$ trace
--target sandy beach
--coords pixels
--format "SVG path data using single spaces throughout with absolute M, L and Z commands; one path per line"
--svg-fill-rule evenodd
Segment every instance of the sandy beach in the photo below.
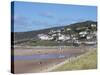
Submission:
M 41 54 L 45 56 L 45 55 L 52 54 L 56 55 L 57 54 L 61 54 L 67 57 L 63 57 L 59 58 L 58 57 L 54 58 L 49 59 L 51 58 L 49 58 L 45 59 L 47 58 L 43 59 L 44 58 L 40 59 L 39 58 L 37 59 L 33 58 L 29 59 L 24 59 L 26 58 L 22 59 L 22 57 L 21 60 L 19 59 L 14 58 L 14 73 L 30 73 L 35 72 L 33 73 L 39 72 L 43 72 L 43 70 L 47 69 L 52 66 L 53 68 L 53 66 L 58 64 L 62 62 L 71 57 L 77 56 L 83 54 L 89 50 L 89 48 L 87 47 L 83 48 L 85 47 L 78 47 L 74 48 L 62 48 L 61 50 L 59 49 L 41 49 L 35 50 L 37 49 L 30 49 L 32 48 L 29 49 L 25 48 L 27 49 L 19 48 L 15 48 L 14 51 L 14 55 L 15 57 L 18 56 L 20 57 L 23 56 L 27 57 L 28 56 L 37 55 Z M 70 54 L 70 57 L 66 56 L 69 54 Z

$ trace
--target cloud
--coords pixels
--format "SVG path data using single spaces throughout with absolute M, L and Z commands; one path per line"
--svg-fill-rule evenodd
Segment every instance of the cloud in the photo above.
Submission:
M 14 16 L 14 24 L 15 24 L 19 26 L 25 26 L 29 24 L 29 21 L 27 17 L 21 16 Z
M 51 23 L 50 25 L 51 22 L 45 20 L 37 19 L 32 19 L 28 17 L 22 16 L 17 16 L 19 15 L 15 16 L 14 15 L 13 21 L 14 19 L 14 31 L 25 31 L 36 30 L 40 29 L 47 28 L 51 27 Z
M 42 26 L 48 25 L 48 22 L 40 20 L 34 20 L 33 19 L 32 24 Z
M 16 15 L 14 17 L 14 31 L 26 31 L 31 29 L 29 27 L 31 26 L 30 22 L 30 18 L 24 16 Z
M 48 18 L 54 18 L 55 17 L 53 13 L 49 12 L 43 12 L 39 14 L 40 16 Z
M 60 22 L 58 21 L 63 22 L 69 22 L 67 21 L 75 22 L 76 20 L 76 22 L 80 21 L 84 21 L 85 19 L 77 17 L 78 18 L 70 17 L 71 18 L 67 17 L 60 17 L 62 18 L 58 18 L 57 22 Z

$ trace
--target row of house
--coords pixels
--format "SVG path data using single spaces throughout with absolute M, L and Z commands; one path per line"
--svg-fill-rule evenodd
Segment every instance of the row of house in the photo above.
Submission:
M 70 35 L 66 35 L 59 33 L 58 34 L 54 34 L 50 35 L 46 34 L 38 34 L 39 39 L 44 40 L 53 40 L 55 36 L 56 37 L 57 36 L 56 42 L 58 40 L 62 40 L 63 41 L 71 39 L 71 36 Z
M 58 30 L 50 30 L 48 34 L 38 34 L 38 38 L 42 40 L 53 40 L 55 38 L 56 38 L 55 41 L 61 40 L 61 41 L 74 41 L 75 43 L 81 43 L 79 42 L 80 40 L 79 38 L 85 38 L 85 40 L 87 40 L 88 43 L 88 40 L 91 40 L 91 41 L 89 41 L 89 43 L 91 42 L 92 43 L 94 42 L 92 41 L 94 38 L 96 42 L 96 38 L 97 38 L 97 31 L 94 31 L 94 32 L 88 32 L 87 30 L 79 32 L 77 35 L 76 34 L 62 34 L 62 30 L 59 29 Z M 91 27 L 96 27 L 96 25 L 95 24 L 91 24 Z M 67 28 L 67 31 L 71 31 L 72 29 L 71 28 Z M 77 28 L 77 29 L 81 29 L 81 28 Z M 92 40 L 91 39 L 92 39 Z
M 45 34 L 38 34 L 38 37 L 42 40 L 52 40 L 54 38 L 52 36 Z

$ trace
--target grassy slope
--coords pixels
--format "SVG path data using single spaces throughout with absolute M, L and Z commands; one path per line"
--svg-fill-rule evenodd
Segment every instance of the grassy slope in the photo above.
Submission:
M 97 67 L 97 54 L 96 50 L 94 51 L 93 51 L 86 55 L 76 60 L 72 61 L 70 61 L 70 62 L 63 65 L 52 71 L 59 71 L 72 70 L 78 70 L 91 69 L 96 69 Z
M 40 40 L 36 40 L 32 42 L 32 46 L 52 46 L 57 45 L 57 42 L 53 41 Z
M 63 29 L 70 28 L 74 31 L 75 29 L 81 27 L 79 28 L 86 27 L 87 27 L 91 25 L 92 24 L 96 24 L 97 26 L 97 22 L 91 21 L 86 21 L 84 22 L 80 22 L 68 25 L 61 26 L 49 28 L 46 29 L 36 30 L 24 32 L 14 32 L 13 34 L 13 32 L 10 34 L 14 35 L 14 41 L 19 41 L 20 39 L 20 41 L 24 40 L 24 41 L 32 39 L 38 39 L 37 35 L 40 34 L 47 34 L 51 31 L 49 30 L 56 30 L 61 29 L 65 28 Z

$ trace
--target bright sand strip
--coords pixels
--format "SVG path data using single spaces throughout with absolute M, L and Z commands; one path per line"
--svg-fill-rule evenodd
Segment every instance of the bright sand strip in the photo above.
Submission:
M 85 51 L 89 48 L 79 47 L 77 48 L 73 47 L 75 48 L 72 47 L 70 48 L 65 48 L 59 49 L 61 48 L 49 49 L 38 49 L 28 48 L 30 49 L 26 48 L 15 48 L 14 51 L 14 55 L 23 56 L 37 54 L 56 54 L 69 52 L 68 53 L 70 52 L 73 53 L 79 53 L 83 51 Z

